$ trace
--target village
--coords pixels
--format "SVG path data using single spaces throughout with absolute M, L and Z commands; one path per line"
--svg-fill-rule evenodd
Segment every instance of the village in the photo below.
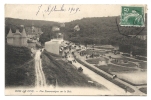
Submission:
M 24 25 L 20 25 L 23 28 L 21 33 L 17 28 L 14 34 L 10 28 L 7 38 L 7 44 L 12 46 L 19 47 L 23 46 L 29 48 L 31 52 L 31 56 L 34 58 L 35 82 L 35 87 L 50 87 L 52 86 L 59 87 L 65 84 L 70 87 L 69 83 L 70 83 L 68 79 L 70 77 L 75 77 L 71 86 L 74 84 L 76 86 L 85 85 L 89 87 L 91 86 L 97 88 L 102 89 L 109 92 L 107 93 L 111 95 L 116 95 L 120 93 L 122 95 L 146 95 L 145 90 L 147 87 L 147 61 L 138 59 L 141 56 L 133 56 L 131 52 L 129 54 L 127 53 L 120 52 L 118 46 L 106 45 L 94 45 L 96 44 L 89 45 L 85 45 L 78 43 L 78 44 L 64 39 L 64 34 L 66 33 L 61 33 L 60 28 L 55 26 L 51 29 L 55 33 L 55 37 L 49 41 L 45 42 L 43 46 L 39 41 L 39 38 L 43 33 L 40 28 L 36 28 L 33 24 L 32 27 L 24 27 Z M 54 73 L 54 77 L 49 71 L 54 70 L 48 67 L 53 65 L 59 67 L 63 67 L 57 70 L 70 70 L 71 76 L 66 77 L 66 71 L 61 75 L 65 76 L 63 80 L 59 78 L 58 73 Z M 76 26 L 73 28 L 77 31 L 80 30 L 78 26 Z M 61 23 L 61 27 L 65 27 L 65 25 Z M 31 74 L 26 73 L 28 77 Z M 81 74 L 83 78 L 81 80 Z M 79 83 L 76 83 L 77 79 Z M 63 82 L 69 82 L 68 84 Z M 48 64 L 51 62 L 53 64 Z M 64 81 L 64 80 L 68 80 L 68 81 Z

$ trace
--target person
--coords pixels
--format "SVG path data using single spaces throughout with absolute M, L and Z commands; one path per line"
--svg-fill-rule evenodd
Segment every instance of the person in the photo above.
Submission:
M 40 54 L 40 59 L 42 59 L 42 54 Z M 42 49 L 39 51 L 42 52 Z
M 127 94 L 127 87 L 125 85 L 125 91 Z
M 40 54 L 40 59 L 42 59 L 42 54 Z
M 42 49 L 40 49 L 40 52 L 42 52 Z

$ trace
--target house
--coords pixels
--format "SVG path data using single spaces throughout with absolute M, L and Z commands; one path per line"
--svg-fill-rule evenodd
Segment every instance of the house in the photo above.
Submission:
M 65 25 L 66 24 L 62 23 L 61 22 L 60 27 L 65 27 Z
M 99 66 L 103 65 L 107 65 L 107 60 L 106 59 L 101 57 L 99 63 L 98 64 Z
M 61 43 L 64 41 L 60 39 L 52 39 L 51 41 L 45 42 L 45 50 L 49 51 L 47 52 L 53 53 L 59 55 L 60 53 Z
M 130 35 L 128 36 L 135 37 L 136 36 L 138 38 L 142 40 L 147 40 L 147 35 L 145 34 L 141 34 L 137 35 Z
M 32 26 L 33 27 L 27 27 L 25 28 L 26 30 L 27 35 L 28 39 L 32 39 L 30 38 L 35 39 L 39 38 L 40 35 L 44 33 L 42 32 L 41 28 L 36 27 Z
M 13 34 L 11 29 L 10 29 L 8 34 L 7 37 L 7 44 L 15 46 L 27 46 L 28 45 L 27 42 L 27 35 L 24 28 L 23 29 L 23 30 L 20 34 L 19 29 L 16 29 L 16 32 L 14 33 Z
M 61 53 L 60 50 L 61 50 L 64 43 L 63 37 L 62 33 L 55 34 L 57 35 L 57 38 L 51 39 L 50 41 L 46 42 L 45 43 L 45 50 L 46 50 L 51 53 L 59 55 Z
M 56 26 L 53 26 L 52 29 L 52 31 L 60 31 L 60 28 Z

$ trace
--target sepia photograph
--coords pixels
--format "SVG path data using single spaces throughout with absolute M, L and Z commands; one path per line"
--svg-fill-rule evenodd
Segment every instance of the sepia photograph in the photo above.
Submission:
M 5 96 L 17 96 L 21 95 L 30 96 L 34 95 L 61 96 L 59 95 L 68 96 L 70 95 L 75 96 L 142 96 L 147 96 L 147 23 L 147 4 L 5 4 L 4 28 L 5 32 L 4 38 L 5 38 L 4 44 L 5 52 L 5 67 L 4 65 L 5 73 Z

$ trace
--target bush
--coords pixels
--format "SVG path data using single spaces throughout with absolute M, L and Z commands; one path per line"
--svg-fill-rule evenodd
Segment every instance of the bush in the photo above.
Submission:
M 35 73 L 34 69 L 35 70 L 33 66 L 34 66 L 34 60 L 32 60 L 28 62 L 23 65 L 19 66 L 19 65 L 14 66 L 16 65 L 12 65 L 6 64 L 5 69 L 5 87 L 23 86 L 22 87 L 24 86 L 26 87 L 26 86 L 30 87 L 34 87 L 35 85 Z M 28 74 L 28 75 L 26 74 L 27 72 Z
M 132 55 L 135 55 L 133 56 L 138 55 L 147 56 L 147 49 L 143 48 L 135 47 L 133 47 L 132 51 Z
M 147 94 L 147 87 L 143 87 L 139 89 L 140 91 L 146 94 Z
M 6 45 L 5 48 L 5 64 L 8 63 L 6 64 L 13 65 L 20 65 L 28 61 L 33 57 L 31 57 L 31 53 L 30 49 L 29 49 L 26 47 L 19 47 L 8 45 Z

